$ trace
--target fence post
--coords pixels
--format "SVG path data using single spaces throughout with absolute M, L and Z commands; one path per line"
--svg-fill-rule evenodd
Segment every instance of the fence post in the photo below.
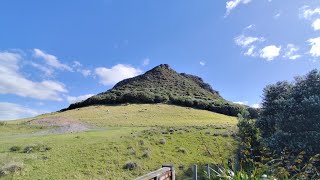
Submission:
M 161 168 L 168 167 L 171 169 L 171 180 L 175 180 L 175 170 L 173 166 L 174 165 L 168 164 L 166 164 L 161 166 L 163 167 Z
M 211 175 L 210 172 L 210 167 L 208 163 L 207 165 L 207 170 L 208 178 L 209 180 Z
M 194 177 L 193 175 L 193 180 L 198 180 L 197 175 L 197 166 L 196 163 L 193 167 L 193 171 L 194 169 L 193 173 Z

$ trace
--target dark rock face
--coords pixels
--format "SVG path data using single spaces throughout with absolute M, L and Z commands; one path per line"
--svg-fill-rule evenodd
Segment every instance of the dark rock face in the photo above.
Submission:
M 94 96 L 84 101 L 70 105 L 66 110 L 68 110 L 91 105 L 115 104 L 128 103 L 169 103 L 177 105 L 199 108 L 208 110 L 224 114 L 235 116 L 245 107 L 240 105 L 234 104 L 224 99 L 220 96 L 218 91 L 214 90 L 209 84 L 204 82 L 200 77 L 183 73 L 180 74 L 175 71 L 167 64 L 161 64 L 141 75 L 121 81 L 115 85 L 112 89 Z

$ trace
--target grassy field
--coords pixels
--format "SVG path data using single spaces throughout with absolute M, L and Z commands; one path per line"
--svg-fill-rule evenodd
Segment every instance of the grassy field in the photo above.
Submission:
M 160 168 L 162 164 L 173 164 L 177 171 L 179 179 L 185 179 L 192 175 L 190 167 L 194 164 L 202 165 L 208 163 L 218 163 L 232 156 L 237 143 L 231 136 L 236 130 L 235 126 L 237 122 L 236 118 L 205 111 L 175 106 L 159 104 L 155 105 L 138 105 L 104 106 L 89 107 L 65 112 L 43 115 L 38 118 L 57 116 L 71 118 L 94 125 L 98 129 L 85 132 L 65 134 L 50 134 L 39 136 L 33 134 L 49 127 L 37 127 L 23 124 L 26 120 L 9 122 L 5 125 L 0 126 L 0 168 L 4 169 L 9 165 L 16 164 L 17 168 L 11 173 L 0 177 L 6 179 L 131 179 Z M 125 167 L 129 162 L 138 166 L 131 170 Z M 34 148 L 29 152 L 25 152 L 29 147 Z

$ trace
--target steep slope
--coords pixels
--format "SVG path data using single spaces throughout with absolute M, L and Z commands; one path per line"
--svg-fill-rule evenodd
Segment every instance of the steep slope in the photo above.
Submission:
M 244 108 L 249 108 L 244 106 L 232 103 L 222 98 L 217 91 L 214 90 L 210 85 L 206 83 L 200 78 L 196 76 L 183 73 L 180 74 L 173 70 L 166 64 L 162 64 L 141 75 L 132 78 L 126 79 L 118 83 L 111 89 L 105 92 L 99 94 L 79 103 L 71 104 L 67 109 L 63 109 L 62 111 L 93 105 L 115 104 L 128 103 L 168 103 L 208 110 L 228 115 L 235 116 Z M 254 114 L 254 109 L 250 108 L 249 110 Z

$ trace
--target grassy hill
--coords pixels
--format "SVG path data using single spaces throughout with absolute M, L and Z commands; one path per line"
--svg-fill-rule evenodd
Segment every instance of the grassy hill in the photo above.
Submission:
M 165 64 L 162 64 L 146 72 L 146 73 L 132 78 L 126 79 L 116 84 L 112 89 L 89 98 L 87 100 L 70 105 L 67 109 L 63 109 L 62 111 L 68 110 L 94 105 L 104 105 L 130 103 L 164 103 L 196 108 L 216 112 L 227 115 L 236 116 L 244 108 L 248 109 L 253 118 L 257 116 L 257 111 L 256 109 L 230 102 L 221 97 L 218 91 L 214 90 L 210 85 L 206 83 L 199 77 L 182 73 L 178 73 Z
M 237 144 L 233 137 L 236 130 L 236 118 L 207 111 L 184 107 L 162 104 L 127 104 L 125 105 L 103 106 L 93 106 L 56 113 L 52 113 L 29 119 L 9 122 L 0 126 L 0 171 L 6 169 L 9 174 L 0 176 L 4 179 L 128 179 L 132 179 L 161 167 L 162 164 L 171 163 L 176 167 L 179 179 L 185 179 L 191 176 L 191 165 L 195 163 L 199 165 L 209 163 L 219 163 L 223 160 L 233 156 L 233 152 Z M 90 129 L 87 131 L 62 134 L 61 131 L 50 131 L 54 129 L 61 128 L 72 124 L 85 124 Z M 138 165 L 131 170 L 126 167 L 129 163 Z M 8 167 L 15 167 L 14 172 L 9 172 Z M 47 122 L 54 122 L 51 127 Z M 55 121 L 45 121 L 51 119 Z

